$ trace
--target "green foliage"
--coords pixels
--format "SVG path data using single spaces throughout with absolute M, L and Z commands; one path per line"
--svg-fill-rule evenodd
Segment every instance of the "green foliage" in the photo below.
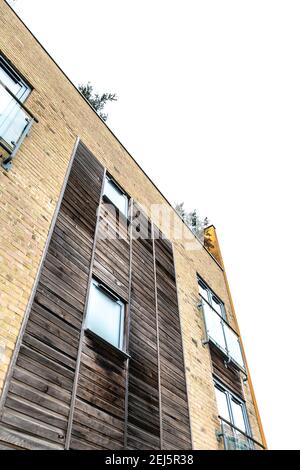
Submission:
M 184 207 L 184 203 L 182 202 L 175 205 L 175 209 L 176 211 L 183 220 L 190 228 L 197 237 L 202 237 L 204 228 L 206 228 L 209 224 L 210 223 L 207 217 L 203 219 L 201 219 L 196 210 L 196 209 L 188 213 Z
M 103 121 L 107 121 L 108 115 L 102 112 L 105 105 L 108 101 L 117 101 L 117 97 L 116 94 L 109 93 L 105 93 L 100 96 L 98 93 L 94 93 L 94 89 L 90 82 L 85 85 L 82 84 L 78 86 L 78 89 L 99 115 Z

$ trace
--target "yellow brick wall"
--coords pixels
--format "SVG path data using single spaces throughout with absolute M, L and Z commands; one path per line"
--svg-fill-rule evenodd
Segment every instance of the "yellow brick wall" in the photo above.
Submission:
M 0 49 L 32 85 L 34 89 L 25 104 L 39 120 L 33 127 L 30 135 L 25 141 L 18 153 L 10 172 L 0 171 L 0 321 L 0 387 L 1 391 L 44 250 L 50 226 L 77 135 L 132 197 L 138 201 L 149 213 L 152 204 L 167 204 L 163 197 L 109 130 L 96 115 L 4 1 L 0 0 Z M 180 240 L 173 240 L 175 261 L 178 280 L 178 291 L 184 346 L 194 447 L 201 449 L 218 449 L 215 432 L 218 427 L 217 410 L 214 394 L 209 349 L 201 343 L 204 336 L 203 320 L 196 306 L 198 299 L 197 293 L 196 272 L 202 275 L 210 286 L 224 302 L 231 324 L 235 325 L 222 270 L 207 252 L 198 244 L 198 250 L 186 250 Z M 255 437 L 260 440 L 259 431 L 250 392 L 246 383 L 245 388 L 247 404 Z M 154 218 L 154 222 L 163 229 L 159 220 Z M 184 227 L 184 232 L 190 236 L 188 229 Z M 179 219 L 176 214 L 174 219 L 178 224 Z

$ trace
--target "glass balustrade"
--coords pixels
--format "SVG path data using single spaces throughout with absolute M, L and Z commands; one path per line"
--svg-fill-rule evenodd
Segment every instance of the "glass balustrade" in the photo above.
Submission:
M 0 155 L 2 158 L 2 167 L 4 161 L 10 156 L 14 154 L 22 142 L 24 138 L 28 133 L 34 119 L 29 115 L 18 101 L 8 92 L 4 86 L 0 84 Z
M 245 367 L 241 350 L 239 337 L 237 335 L 225 322 L 223 322 L 223 326 L 225 338 L 226 338 L 227 350 L 230 357 L 239 365 L 244 369 Z
M 223 318 L 211 307 L 209 303 L 202 299 L 202 305 L 204 313 L 206 329 L 207 338 L 209 339 L 220 348 L 239 366 L 245 371 L 245 366 L 241 350 L 239 337 L 229 326 Z
M 223 438 L 224 446 L 224 450 L 262 450 L 264 449 L 263 445 L 254 440 L 251 436 L 249 436 L 230 423 L 226 420 L 220 418 L 221 424 L 221 433 L 218 435 Z

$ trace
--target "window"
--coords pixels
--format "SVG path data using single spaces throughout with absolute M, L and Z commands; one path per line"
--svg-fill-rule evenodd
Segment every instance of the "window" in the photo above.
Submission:
M 25 137 L 28 133 L 33 122 L 33 117 L 25 109 L 22 104 L 30 93 L 31 89 L 15 71 L 5 59 L 0 54 L 0 157 L 2 157 L 2 165 L 7 171 L 10 167 L 12 158 L 17 151 Z
M 231 407 L 232 419 L 234 423 L 235 426 L 244 432 L 247 433 L 246 425 L 245 420 L 245 404 L 237 400 L 232 396 L 230 396 L 230 403 Z
M 202 279 L 198 278 L 199 292 L 202 298 L 222 317 L 226 320 L 226 314 L 223 302 L 216 296 Z
M 202 298 L 203 298 L 207 301 L 209 301 L 209 290 L 207 286 L 200 280 L 198 282 L 199 288 L 199 292 Z
M 242 431 L 248 435 L 250 435 L 250 428 L 247 415 L 245 403 L 243 400 L 234 395 L 234 394 L 217 382 L 215 384 L 215 388 L 218 410 L 220 417 L 228 421 L 237 428 Z
M 119 349 L 123 349 L 124 324 L 125 310 L 125 304 L 116 296 L 100 283 L 93 279 L 91 285 L 89 295 L 86 321 L 85 328 L 96 335 Z
M 205 323 L 207 340 L 212 342 L 227 355 L 229 359 L 234 361 L 244 372 L 245 370 L 245 366 L 241 349 L 239 337 L 226 321 L 226 314 L 223 302 L 217 297 L 202 279 L 198 278 L 199 293 L 201 298 L 201 302 L 203 310 Z
M 221 389 L 216 387 L 215 390 L 217 402 L 218 410 L 219 415 L 228 421 L 230 421 L 230 417 L 229 410 L 226 393 L 222 390 Z
M 13 69 L 4 58 L 0 55 L 0 80 L 13 94 L 17 98 L 22 102 L 24 102 L 30 92 L 30 88 Z
M 127 217 L 128 209 L 128 198 L 127 196 L 117 184 L 117 183 L 108 176 L 106 176 L 103 195 L 107 197 L 112 204 L 123 214 Z
M 237 396 L 216 379 L 215 380 L 215 392 L 221 428 L 221 432 L 218 432 L 218 436 L 223 438 L 224 446 L 225 450 L 261 450 L 265 447 L 260 443 L 253 439 L 245 403 L 244 400 Z

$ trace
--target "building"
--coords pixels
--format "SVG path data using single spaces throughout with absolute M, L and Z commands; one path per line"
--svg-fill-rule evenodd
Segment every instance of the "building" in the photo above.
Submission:
M 263 449 L 266 444 L 214 227 L 207 228 L 203 243 L 195 238 L 164 197 L 4 0 L 0 0 L 0 122 L 1 186 L 0 261 L 1 265 L 0 336 L 0 448 L 51 449 Z

